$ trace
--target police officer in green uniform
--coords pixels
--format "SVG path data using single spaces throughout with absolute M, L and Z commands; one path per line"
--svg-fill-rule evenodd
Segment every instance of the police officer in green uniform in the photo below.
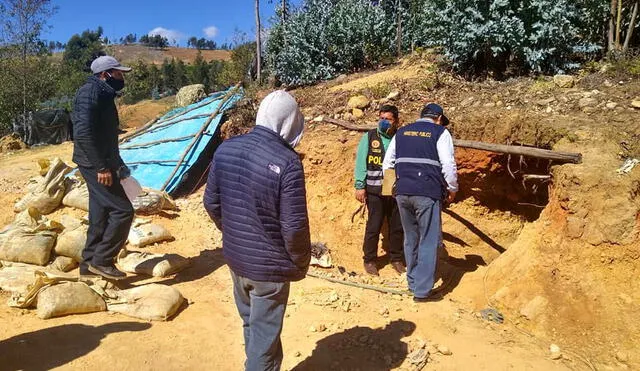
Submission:
M 386 217 L 389 227 L 389 254 L 392 267 L 400 274 L 405 272 L 405 268 L 403 248 L 403 230 L 397 204 L 392 196 L 381 196 L 383 175 L 382 162 L 391 139 L 399 126 L 399 117 L 397 107 L 390 105 L 384 105 L 380 108 L 378 128 L 370 131 L 364 135 L 358 146 L 354 176 L 355 180 L 355 196 L 357 200 L 367 205 L 368 215 L 363 245 L 364 259 L 364 268 L 367 273 L 373 275 L 379 275 L 376 263 L 379 237 L 383 223 Z

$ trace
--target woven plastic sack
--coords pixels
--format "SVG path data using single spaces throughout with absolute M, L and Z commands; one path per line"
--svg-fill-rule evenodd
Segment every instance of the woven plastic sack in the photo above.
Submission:
M 14 211 L 20 212 L 32 207 L 36 208 L 41 214 L 48 214 L 52 212 L 61 204 L 65 191 L 65 185 L 64 183 L 65 177 L 72 169 L 58 158 L 55 158 L 49 167 L 46 175 L 36 185 L 31 187 L 29 192 L 20 200 L 15 204 Z
M 119 313 L 136 318 L 149 321 L 166 321 L 177 312 L 184 301 L 184 298 L 178 290 L 170 286 L 155 284 L 150 284 L 118 292 L 118 297 L 121 302 L 111 303 L 107 305 L 109 311 Z
M 56 241 L 57 231 L 61 230 L 62 226 L 43 217 L 36 208 L 30 208 L 17 215 L 13 223 L 0 231 L 0 260 L 45 266 L 50 260 L 51 252 Z
M 189 260 L 177 254 L 155 254 L 144 252 L 128 252 L 127 254 L 118 258 L 118 266 L 124 271 L 129 273 L 144 274 L 156 277 L 165 277 L 181 271 L 189 265 Z
M 89 193 L 87 185 L 79 174 L 77 174 L 73 177 L 68 178 L 65 182 L 67 191 L 62 200 L 62 204 L 65 206 L 72 207 L 81 210 L 88 211 L 89 207 Z
M 72 258 L 64 256 L 59 256 L 50 264 L 49 268 L 62 272 L 69 272 L 74 269 L 78 267 L 78 261 Z
M 135 247 L 143 247 L 155 243 L 174 239 L 173 237 L 167 229 L 160 225 L 159 225 L 144 221 L 136 222 L 131 228 L 128 235 L 129 244 Z
M 81 282 L 65 282 L 45 288 L 38 294 L 37 301 L 37 316 L 42 319 L 46 319 L 56 317 L 72 314 L 92 313 L 94 312 L 105 311 L 107 307 L 104 299 L 87 285 Z
M 87 237 L 88 225 L 82 222 L 78 226 L 73 223 L 68 223 L 63 232 L 58 236 L 55 248 L 56 254 L 74 259 L 77 263 L 82 261 L 82 252 L 85 246 Z
M 135 198 L 132 204 L 135 211 L 139 214 L 156 214 L 163 210 L 178 210 L 172 198 L 167 193 L 148 189 L 144 189 L 144 193 Z

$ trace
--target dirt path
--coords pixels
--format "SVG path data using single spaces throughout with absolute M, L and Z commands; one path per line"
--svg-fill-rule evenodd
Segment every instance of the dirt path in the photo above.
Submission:
M 169 322 L 142 322 L 116 314 L 99 313 L 44 320 L 38 319 L 33 311 L 12 309 L 4 305 L 0 306 L 0 370 L 34 369 L 151 370 L 197 369 L 242 370 L 244 355 L 240 321 L 233 302 L 230 275 L 221 255 L 221 235 L 209 221 L 200 201 L 201 191 L 186 199 L 177 201 L 182 211 L 169 217 L 154 217 L 155 221 L 166 226 L 176 237 L 175 242 L 149 247 L 148 251 L 178 253 L 192 258 L 192 266 L 173 278 L 156 280 L 177 287 L 188 300 L 188 304 Z M 410 298 L 379 293 L 333 284 L 312 277 L 293 284 L 283 335 L 285 357 L 283 368 L 289 370 L 383 370 L 399 368 L 414 344 L 420 340 L 447 346 L 453 355 L 433 354 L 425 370 L 493 369 L 550 370 L 584 367 L 580 361 L 570 356 L 561 361 L 549 360 L 548 344 L 540 344 L 508 325 L 491 324 L 476 317 L 476 302 L 481 293 L 460 291 L 456 288 L 441 302 L 416 305 Z M 58 156 L 69 162 L 71 144 L 2 155 L 0 170 L 0 224 L 5 225 L 13 218 L 12 205 L 20 196 L 28 179 L 37 172 L 37 159 Z M 482 273 L 483 266 L 499 254 L 484 240 L 457 219 L 448 216 L 445 222 L 450 234 L 451 253 L 461 266 Z M 345 241 L 335 259 L 349 270 L 360 271 L 358 237 Z M 509 244 L 513 234 L 504 228 L 493 228 L 494 234 L 488 237 L 497 244 Z M 311 179 L 309 189 L 310 203 L 322 195 L 322 187 Z M 474 219 L 471 209 L 462 204 L 452 209 L 460 217 Z M 496 225 L 509 216 L 493 214 L 484 222 Z M 316 229 L 327 216 L 325 212 L 311 217 Z M 315 238 L 334 239 L 329 230 L 322 234 L 316 231 Z M 126 284 L 137 285 L 155 280 L 139 281 L 134 276 Z M 353 226 L 353 235 L 359 236 L 362 224 Z M 384 277 L 393 277 L 389 268 L 382 271 Z M 51 215 L 52 219 L 68 211 L 63 209 Z M 0 300 L 7 301 L 9 293 L 0 293 Z

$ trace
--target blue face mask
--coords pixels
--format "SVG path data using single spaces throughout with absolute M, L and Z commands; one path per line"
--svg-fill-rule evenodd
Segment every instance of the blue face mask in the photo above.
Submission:
M 391 122 L 386 119 L 381 119 L 378 123 L 378 128 L 381 133 L 385 133 L 388 134 L 391 132 L 392 126 L 393 126 Z

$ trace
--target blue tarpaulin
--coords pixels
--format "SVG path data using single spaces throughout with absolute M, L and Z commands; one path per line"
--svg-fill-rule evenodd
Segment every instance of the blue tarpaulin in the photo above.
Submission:
M 166 184 L 165 191 L 171 193 L 178 188 L 184 176 L 194 166 L 217 133 L 224 112 L 234 106 L 236 102 L 242 98 L 243 94 L 242 89 L 230 90 L 216 93 L 201 101 L 186 107 L 174 110 L 166 114 L 157 120 L 155 124 L 135 134 L 129 139 L 125 139 L 120 145 L 121 157 L 131 170 L 132 174 L 140 183 L 144 187 L 160 190 Z M 196 138 L 197 134 L 219 107 L 221 108 L 201 136 Z M 178 164 L 181 157 L 193 142 L 194 144 L 173 176 L 171 175 Z

